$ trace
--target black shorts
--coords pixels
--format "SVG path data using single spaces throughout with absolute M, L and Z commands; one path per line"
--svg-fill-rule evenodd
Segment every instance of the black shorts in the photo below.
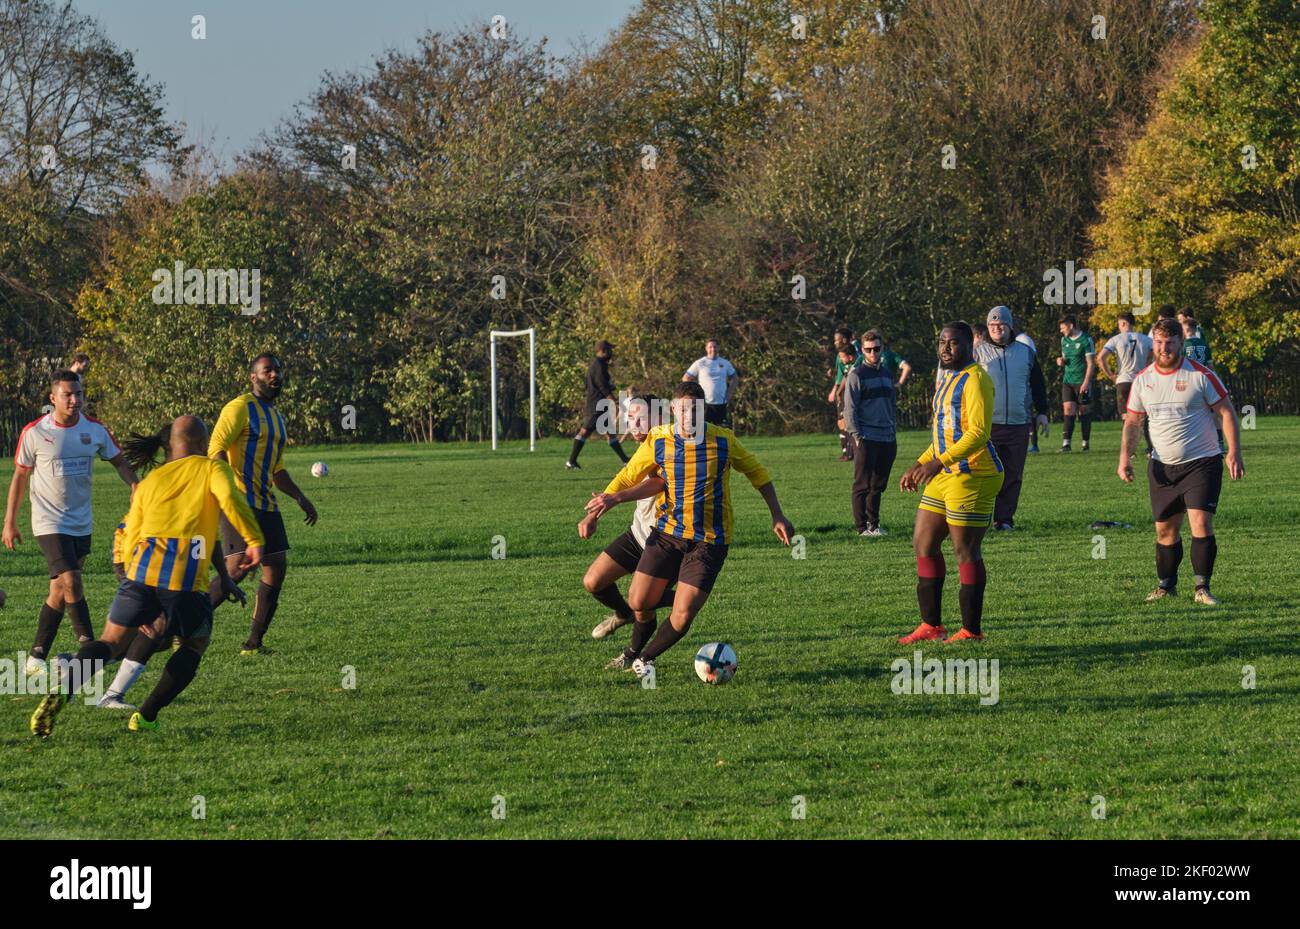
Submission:
M 207 591 L 175 591 L 151 587 L 126 579 L 121 584 L 109 610 L 109 619 L 115 624 L 132 628 L 153 623 L 161 614 L 167 618 L 167 625 L 164 636 L 179 635 L 185 638 L 202 638 L 211 636 L 213 612 Z
M 717 404 L 705 404 L 705 422 L 730 428 L 731 422 L 727 403 Z
M 253 513 L 261 530 L 264 540 L 263 555 L 287 552 L 290 548 L 281 511 L 265 511 L 254 509 Z M 223 515 L 220 521 L 224 555 L 243 553 L 247 547 L 242 538 Z
M 581 428 L 589 434 L 611 435 L 617 433 L 618 425 L 617 417 L 611 414 L 612 423 L 601 423 L 605 416 L 605 407 L 609 406 L 607 398 L 590 399 L 586 401 L 584 408 L 584 417 Z M 605 431 L 598 429 L 598 423 L 612 427 Z
M 704 541 L 679 539 L 654 529 L 648 537 L 644 552 L 635 570 L 655 577 L 696 587 L 707 592 L 711 590 L 727 556 L 728 546 L 724 544 L 710 544 Z
M 604 549 L 604 553 L 627 572 L 632 573 L 636 571 L 644 550 L 642 546 L 638 543 L 631 529 L 630 529 L 615 539 Z
M 91 548 L 91 535 L 75 536 L 60 533 L 56 534 L 39 535 L 35 537 L 38 545 L 47 560 L 50 579 L 55 578 L 68 571 L 79 571 Z
M 1120 419 L 1124 417 L 1126 413 L 1128 405 L 1128 400 L 1132 386 L 1131 382 L 1116 383 L 1117 407 Z
M 1148 472 L 1150 493 L 1153 516 L 1156 521 L 1164 521 L 1191 508 L 1215 513 L 1222 486 L 1223 458 L 1217 455 L 1178 464 L 1166 464 L 1152 459 L 1149 463 Z
M 1081 385 L 1065 383 L 1062 389 L 1062 403 L 1075 402 L 1081 405 L 1088 405 L 1091 401 L 1091 390 L 1085 391 L 1080 390 Z

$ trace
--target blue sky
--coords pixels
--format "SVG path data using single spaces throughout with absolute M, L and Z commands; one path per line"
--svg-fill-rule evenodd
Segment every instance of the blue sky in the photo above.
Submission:
M 365 67 L 385 48 L 411 49 L 417 37 L 428 30 L 452 31 L 464 25 L 489 22 L 494 14 L 504 15 L 512 30 L 531 39 L 547 38 L 550 51 L 561 56 L 586 43 L 596 46 L 635 8 L 635 0 L 425 0 L 117 0 L 74 0 L 77 10 L 96 17 L 113 43 L 134 53 L 138 71 L 165 85 L 167 115 L 188 127 L 187 141 L 207 141 L 226 162 L 285 116 L 316 87 L 324 70 L 347 71 Z M 191 16 L 206 16 L 207 40 L 191 39 Z

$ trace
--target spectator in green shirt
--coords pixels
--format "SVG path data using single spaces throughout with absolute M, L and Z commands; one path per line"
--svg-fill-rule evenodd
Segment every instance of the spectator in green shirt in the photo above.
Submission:
M 864 359 L 858 341 L 853 339 L 852 331 L 846 327 L 838 327 L 834 333 L 835 364 L 833 369 L 828 369 L 827 376 L 833 376 L 834 383 L 826 400 L 839 411 L 842 405 L 842 399 L 844 379 L 848 372 L 862 363 Z M 841 450 L 840 461 L 851 461 L 853 456 L 853 447 L 849 440 L 849 434 L 842 426 L 839 430 Z M 854 356 L 852 362 L 846 364 L 840 354 L 850 349 Z

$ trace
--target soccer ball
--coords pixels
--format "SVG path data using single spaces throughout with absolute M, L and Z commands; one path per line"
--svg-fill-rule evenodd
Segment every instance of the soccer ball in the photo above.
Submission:
M 311 467 L 311 474 L 315 477 L 319 478 L 328 476 L 329 472 L 328 465 L 322 461 L 317 461 Z
M 728 682 L 734 675 L 737 669 L 737 660 L 735 652 L 729 644 L 717 642 L 707 644 L 700 648 L 695 657 L 694 665 L 697 676 L 703 681 L 710 684 L 722 684 Z

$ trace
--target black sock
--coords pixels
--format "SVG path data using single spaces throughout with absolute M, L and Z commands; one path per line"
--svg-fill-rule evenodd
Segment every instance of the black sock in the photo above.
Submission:
M 917 556 L 917 598 L 922 622 L 935 626 L 942 626 L 941 613 L 941 598 L 946 566 L 942 554 L 932 557 Z
M 981 633 L 983 599 L 986 585 L 986 574 L 984 562 L 980 560 L 958 565 L 961 582 L 959 593 L 962 626 L 974 635 Z
M 647 622 L 634 622 L 630 645 L 624 651 L 625 657 L 632 659 L 638 657 L 657 628 L 657 620 L 652 619 Z
M 640 656 L 643 661 L 652 661 L 686 635 L 689 630 L 689 623 L 685 629 L 678 631 L 670 621 L 665 621 L 658 629 L 652 640 L 642 651 Z
M 150 656 L 157 650 L 157 646 L 166 639 L 154 639 L 139 631 L 128 647 L 124 658 L 143 664 L 147 663 Z
M 91 624 L 87 601 L 83 598 L 69 606 L 68 615 L 74 631 L 80 643 L 93 640 L 95 636 Z
M 627 463 L 629 458 L 621 447 L 621 443 L 616 438 L 611 438 L 609 444 L 612 450 L 616 453 L 623 463 Z
M 52 645 L 63 616 L 63 610 L 57 610 L 44 603 L 40 612 L 36 637 L 30 653 L 34 657 L 41 659 L 46 657 Z
M 280 588 L 271 586 L 262 581 L 258 587 L 255 598 L 254 612 L 249 637 L 242 648 L 249 649 L 255 649 L 262 645 L 264 637 L 274 616 L 278 602 Z
M 572 463 L 577 463 L 578 457 L 586 440 L 580 437 L 575 437 L 569 460 Z
M 1092 419 L 1091 414 L 1081 414 L 1081 423 L 1082 439 L 1086 444 L 1090 439 L 1090 432 Z
M 1069 414 L 1064 415 L 1063 440 L 1063 444 L 1069 444 L 1072 438 L 1076 415 Z
M 194 678 L 202 656 L 197 652 L 187 647 L 183 647 L 174 653 L 165 666 L 159 681 L 153 691 L 140 706 L 140 712 L 144 719 L 150 722 L 155 721 L 159 711 L 171 703 L 189 684 Z
M 655 609 L 671 609 L 675 598 L 675 587 L 669 586 L 664 590 Z
M 633 613 L 615 583 L 611 583 L 598 590 L 591 592 L 593 597 L 603 605 L 611 609 L 620 619 L 629 620 L 635 619 Z
M 69 695 L 77 693 L 94 675 L 96 669 L 89 662 L 101 662 L 101 667 L 112 659 L 112 646 L 106 642 L 95 640 L 81 646 L 75 656 L 69 674 L 70 680 L 68 690 Z M 89 670 L 89 676 L 83 677 L 83 670 Z
M 1197 588 L 1208 588 L 1217 553 L 1217 544 L 1215 535 L 1210 535 L 1205 537 L 1193 537 L 1191 548 L 1191 561 L 1194 573 L 1195 584 Z
M 1160 587 L 1167 589 L 1176 588 L 1178 569 L 1183 557 L 1183 545 L 1181 537 L 1172 547 L 1156 543 L 1156 568 Z

